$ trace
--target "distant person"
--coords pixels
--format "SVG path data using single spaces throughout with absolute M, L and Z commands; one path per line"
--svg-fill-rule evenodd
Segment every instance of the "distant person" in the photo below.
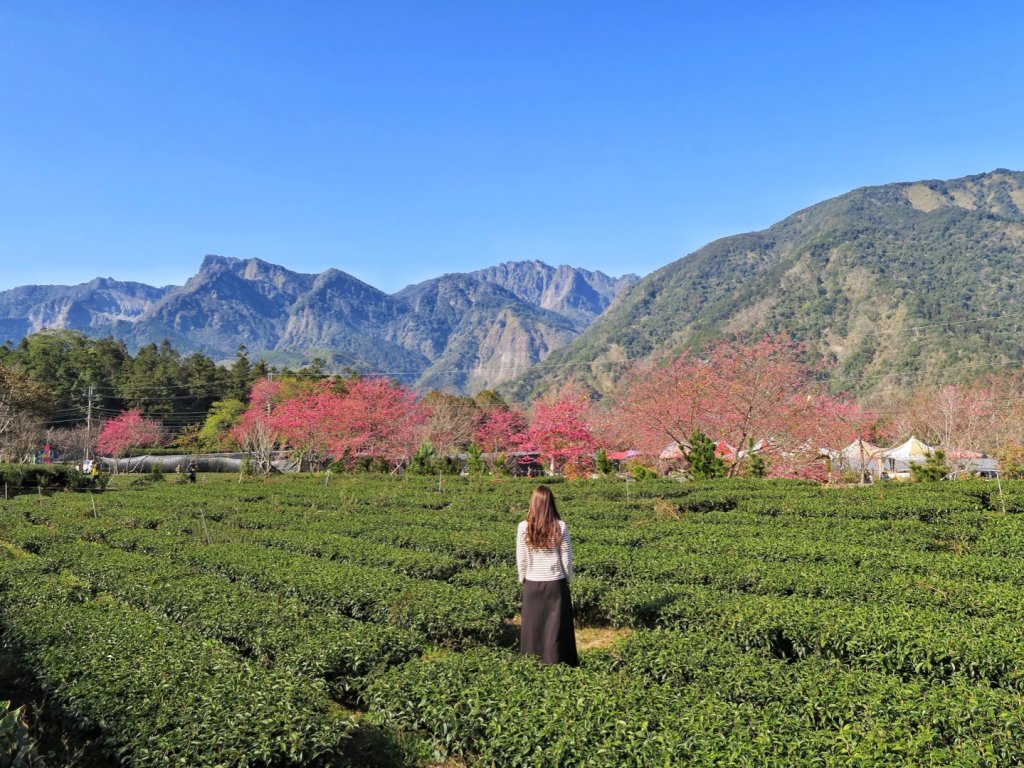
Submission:
M 195 483 L 197 478 L 197 474 L 198 468 L 196 461 L 192 460 L 189 464 L 187 468 L 187 477 L 189 483 Z
M 568 527 L 558 514 L 553 494 L 549 487 L 540 484 L 533 492 L 527 519 L 518 524 L 516 543 L 516 555 L 519 581 L 524 584 L 521 618 L 521 650 L 524 655 L 536 655 L 545 664 L 561 663 L 579 666 L 573 623 L 573 610 L 569 588 L 573 572 L 572 548 Z

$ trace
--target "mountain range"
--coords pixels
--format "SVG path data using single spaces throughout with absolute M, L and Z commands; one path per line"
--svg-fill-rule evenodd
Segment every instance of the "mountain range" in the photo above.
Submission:
M 114 335 L 133 349 L 167 338 L 180 352 L 200 351 L 217 360 L 231 359 L 240 345 L 273 364 L 294 365 L 322 357 L 328 370 L 352 369 L 387 373 L 416 386 L 469 393 L 497 386 L 512 399 L 525 400 L 573 378 L 597 393 L 609 392 L 630 361 L 699 350 L 709 342 L 774 335 L 799 340 L 833 390 L 875 395 L 920 384 L 970 380 L 988 371 L 1024 369 L 1024 173 L 1001 169 L 958 179 L 897 183 L 860 188 L 799 211 L 764 230 L 719 239 L 641 279 L 632 274 L 619 278 L 568 266 L 552 267 L 537 261 L 511 262 L 475 272 L 449 274 L 387 294 L 337 269 L 305 275 L 258 260 L 208 256 L 186 285 L 159 288 L 101 278 L 76 286 L 24 286 L 0 293 L 0 339 L 16 340 L 41 328 L 72 328 L 94 336 Z
M 595 391 L 609 391 L 627 361 L 699 350 L 713 340 L 784 335 L 802 343 L 834 390 L 874 395 L 883 403 L 885 393 L 925 384 L 968 381 L 990 371 L 1020 370 L 1024 363 L 1024 173 L 1001 169 L 957 179 L 899 183 L 860 188 L 797 212 L 765 230 L 720 239 L 644 277 L 578 337 L 506 387 L 511 396 L 523 399 L 571 376 Z
M 201 352 L 215 359 L 231 359 L 241 344 L 253 355 L 284 365 L 303 364 L 319 356 L 328 368 L 383 372 L 419 387 L 471 392 L 492 387 L 516 376 L 577 336 L 627 288 L 640 279 L 633 274 L 618 278 L 568 266 L 552 267 L 537 261 L 508 263 L 477 272 L 445 275 L 389 295 L 335 268 L 319 274 L 302 274 L 256 259 L 243 260 L 208 254 L 196 274 L 182 286 L 155 287 L 101 277 L 77 286 L 24 286 L 0 293 L 0 337 L 14 341 L 45 328 L 75 329 L 92 336 L 111 335 L 124 341 L 131 350 L 166 339 L 181 353 Z

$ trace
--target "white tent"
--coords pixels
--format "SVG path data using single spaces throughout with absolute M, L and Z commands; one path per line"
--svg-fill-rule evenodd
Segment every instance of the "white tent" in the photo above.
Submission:
M 900 445 L 883 452 L 883 457 L 892 461 L 909 462 L 923 462 L 929 454 L 933 452 L 934 448 L 927 445 L 912 435 L 907 441 Z
M 848 466 L 855 469 L 859 469 L 866 465 L 879 460 L 883 455 L 884 449 L 865 440 L 855 440 L 845 448 L 833 455 L 833 458 L 842 461 Z
M 910 465 L 923 463 L 929 454 L 933 452 L 934 448 L 924 443 L 912 435 L 907 441 L 900 445 L 887 450 L 882 454 L 887 471 L 891 477 L 910 477 Z
M 672 460 L 676 460 L 684 458 L 684 454 L 682 449 L 678 443 L 674 442 L 664 448 L 659 455 L 659 459 L 668 461 Z
M 865 475 L 869 474 L 876 479 L 880 478 L 883 468 L 883 458 L 884 450 L 880 447 L 865 440 L 859 439 L 854 441 L 842 450 L 828 453 L 834 467 L 838 469 L 860 473 L 862 481 L 866 479 Z

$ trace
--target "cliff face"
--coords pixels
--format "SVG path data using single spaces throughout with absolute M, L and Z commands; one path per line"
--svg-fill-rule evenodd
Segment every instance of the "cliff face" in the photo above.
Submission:
M 139 283 L 121 282 L 108 278 L 97 278 L 89 282 L 75 286 L 24 286 L 0 293 L 0 332 L 7 338 L 15 340 L 45 328 L 70 328 L 102 335 L 114 322 L 136 320 L 171 288 L 156 288 Z
M 489 388 L 542 359 L 553 349 L 566 343 L 577 335 L 571 319 L 525 301 L 504 288 L 469 275 L 448 275 L 406 289 L 395 295 L 403 304 L 403 314 L 387 328 L 384 338 L 403 347 L 419 352 L 432 362 L 417 381 L 421 387 L 468 391 Z
M 641 279 L 632 273 L 619 278 L 613 278 L 600 272 L 594 272 L 563 265 L 553 267 L 538 261 L 508 262 L 470 274 L 474 277 L 502 287 L 527 302 L 562 315 L 572 320 L 578 331 L 585 329 L 622 293 Z

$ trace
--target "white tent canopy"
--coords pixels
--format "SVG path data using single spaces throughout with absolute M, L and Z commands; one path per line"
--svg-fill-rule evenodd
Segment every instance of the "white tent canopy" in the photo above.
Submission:
M 659 459 L 664 460 L 675 460 L 684 458 L 684 454 L 681 447 L 678 443 L 674 442 L 664 448 L 659 455 Z
M 838 452 L 837 457 L 846 460 L 849 464 L 858 466 L 881 458 L 884 452 L 882 448 L 865 440 L 855 440 L 845 448 Z
M 909 439 L 902 444 L 893 448 L 886 450 L 882 454 L 884 458 L 900 462 L 923 462 L 929 454 L 933 452 L 934 448 L 924 443 L 912 435 Z

